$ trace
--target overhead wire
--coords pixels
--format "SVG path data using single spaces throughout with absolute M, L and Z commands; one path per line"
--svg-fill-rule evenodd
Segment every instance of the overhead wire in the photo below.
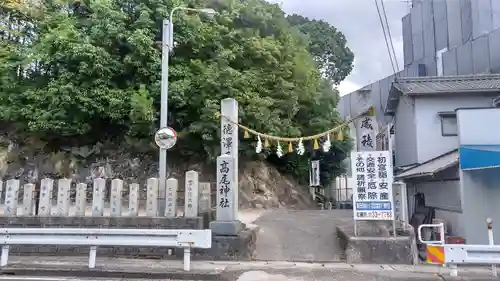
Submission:
M 389 24 L 388 25 L 387 13 L 386 15 L 385 5 L 383 0 L 381 0 L 381 5 L 384 18 L 387 29 L 387 33 L 389 38 L 390 44 L 392 51 L 397 72 L 398 75 L 400 70 L 399 68 L 399 65 L 395 51 Z
M 396 70 L 392 56 L 393 56 L 391 52 L 391 47 L 389 46 L 389 42 L 383 20 L 381 11 L 377 0 L 374 0 L 378 15 L 382 29 L 384 37 L 384 38 L 388 52 L 390 62 L 394 73 L 396 73 Z
M 381 10 L 377 0 L 374 0 L 383 33 L 389 57 L 394 74 L 396 77 L 400 77 L 400 70 L 399 65 L 395 51 L 394 45 L 388 22 L 387 15 L 385 7 L 384 0 L 381 0 Z M 408 101 L 403 97 L 404 102 L 408 105 Z M 393 117 L 390 123 L 394 123 L 395 118 Z M 381 107 L 384 108 L 384 107 L 381 103 Z M 382 100 L 379 101 L 382 103 Z M 386 30 L 387 27 L 387 32 Z

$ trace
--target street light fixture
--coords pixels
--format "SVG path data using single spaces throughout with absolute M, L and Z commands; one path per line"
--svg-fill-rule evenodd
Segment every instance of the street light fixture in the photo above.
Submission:
M 218 13 L 214 9 L 208 8 L 200 8 L 200 9 L 184 7 L 183 6 L 179 6 L 177 7 L 176 7 L 171 10 L 169 19 L 170 20 L 169 37 L 169 51 L 172 51 L 174 47 L 174 43 L 173 36 L 174 32 L 173 17 L 175 12 L 179 10 L 189 11 L 201 13 L 204 13 L 211 16 L 212 16 Z M 168 21 L 169 20 L 164 20 L 164 21 Z
M 213 16 L 218 13 L 214 9 L 208 8 L 191 8 L 179 6 L 171 10 L 169 19 L 164 19 L 162 25 L 162 54 L 161 77 L 161 94 L 160 117 L 160 129 L 168 126 L 168 87 L 169 65 L 169 53 L 173 50 L 174 44 L 173 36 L 174 34 L 173 16 L 176 11 L 181 10 L 203 13 Z M 167 163 L 167 150 L 160 147 L 159 160 L 159 174 L 160 184 L 159 189 L 160 195 L 158 201 L 158 205 L 160 213 L 161 214 L 165 212 L 166 184 L 168 164 Z

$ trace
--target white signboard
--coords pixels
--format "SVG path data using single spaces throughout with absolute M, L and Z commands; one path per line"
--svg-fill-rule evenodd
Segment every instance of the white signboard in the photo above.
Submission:
M 372 151 L 376 150 L 376 130 L 377 130 L 376 126 L 378 125 L 375 116 L 364 116 L 356 121 L 357 135 L 357 149 L 360 151 Z
M 310 185 L 311 187 L 316 186 L 320 186 L 320 165 L 319 160 L 312 160 L 311 163 L 309 172 L 310 178 Z
M 177 139 L 177 134 L 175 130 L 169 127 L 164 127 L 166 128 L 162 128 L 156 132 L 155 137 L 155 142 L 159 148 L 164 149 L 169 149 L 173 147 L 176 143 Z
M 390 155 L 389 151 L 365 151 L 363 152 L 352 152 L 351 155 L 353 180 L 356 183 L 353 190 L 354 212 L 354 220 L 393 220 L 394 216 L 394 204 L 392 194 L 393 171 L 390 159 Z

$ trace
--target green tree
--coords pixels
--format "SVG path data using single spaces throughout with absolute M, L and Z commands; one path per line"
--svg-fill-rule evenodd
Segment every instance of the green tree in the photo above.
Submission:
M 35 137 L 54 145 L 68 142 L 74 145 L 86 145 L 105 139 L 132 144 L 146 150 L 158 125 L 160 98 L 161 23 L 173 6 L 184 5 L 201 8 L 206 1 L 114 0 L 91 0 L 67 3 L 62 1 L 48 0 L 34 12 L 24 12 L 18 6 L 9 11 L 0 10 L 3 15 L 22 14 L 22 24 L 12 24 L 13 17 L 0 16 L 1 26 L 12 27 L 3 34 L 14 33 L 12 26 L 21 27 L 18 38 L 0 45 L 0 120 L 14 125 L 22 137 Z M 187 157 L 196 160 L 213 161 L 219 153 L 219 120 L 217 116 L 220 100 L 227 97 L 234 97 L 240 103 L 240 121 L 259 131 L 277 135 L 298 136 L 332 127 L 340 121 L 334 110 L 338 97 L 330 84 L 322 80 L 307 44 L 290 25 L 279 6 L 270 4 L 262 0 L 232 1 L 214 1 L 210 6 L 220 12 L 214 19 L 201 14 L 178 11 L 175 18 L 175 46 L 170 62 L 169 125 L 179 131 L 179 141 L 170 155 L 174 157 Z M 244 157 L 255 157 L 254 142 L 242 142 L 240 152 Z
M 322 20 L 316 20 L 294 14 L 288 16 L 287 19 L 291 25 L 295 27 L 306 36 L 308 43 L 308 50 L 314 58 L 318 65 L 318 68 L 324 77 L 338 84 L 348 76 L 352 70 L 354 56 L 351 50 L 347 47 L 347 43 L 344 35 L 334 27 L 328 23 Z

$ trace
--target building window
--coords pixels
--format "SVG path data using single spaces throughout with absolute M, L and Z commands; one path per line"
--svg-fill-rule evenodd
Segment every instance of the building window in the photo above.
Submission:
M 457 120 L 455 112 L 441 112 L 443 113 L 439 113 L 439 115 L 441 119 L 441 128 L 442 136 L 457 136 L 458 134 Z

